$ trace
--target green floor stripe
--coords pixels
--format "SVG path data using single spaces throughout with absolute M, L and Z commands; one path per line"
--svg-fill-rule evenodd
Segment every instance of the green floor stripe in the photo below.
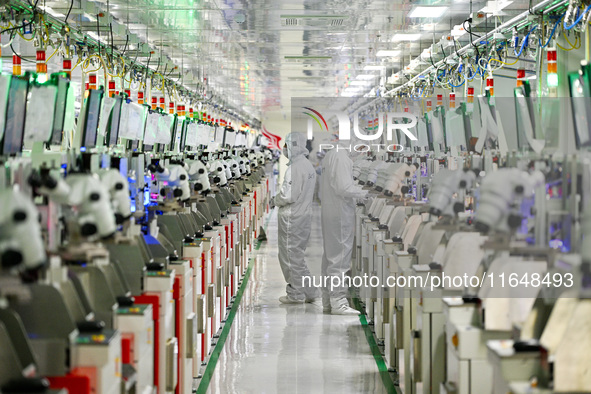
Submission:
M 379 348 L 376 342 L 372 331 L 367 322 L 365 315 L 361 314 L 359 318 L 371 351 L 376 363 L 383 383 L 389 394 L 390 393 L 400 393 L 399 388 L 394 383 L 394 382 Z M 353 302 L 356 309 L 362 311 L 360 302 L 358 298 L 353 298 Z
M 247 286 L 249 277 L 251 273 L 255 259 L 254 256 L 249 259 L 249 263 L 236 296 L 217 342 L 212 352 L 205 370 L 196 391 L 197 394 L 204 394 L 206 393 L 215 369 L 220 354 L 223 348 L 231 327 L 233 321 L 237 311 L 243 294 Z M 263 241 L 259 240 L 254 249 L 258 251 Z M 266 231 L 271 215 L 270 213 L 263 229 Z

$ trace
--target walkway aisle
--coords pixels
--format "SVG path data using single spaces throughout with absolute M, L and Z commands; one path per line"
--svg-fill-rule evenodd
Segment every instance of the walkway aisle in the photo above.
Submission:
M 262 244 L 257 254 L 255 264 L 224 347 L 220 355 L 208 392 L 224 394 L 231 393 L 386 393 L 358 317 L 352 316 L 330 316 L 311 305 L 280 305 L 278 297 L 285 294 L 285 286 L 277 258 L 277 219 L 275 210 L 267 228 L 268 242 Z M 307 256 L 313 275 L 319 275 L 322 250 L 319 207 L 315 206 L 312 234 Z

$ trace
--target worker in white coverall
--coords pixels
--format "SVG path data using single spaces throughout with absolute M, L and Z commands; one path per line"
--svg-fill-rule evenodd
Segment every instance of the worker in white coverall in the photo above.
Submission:
M 280 302 L 286 304 L 313 302 L 319 299 L 320 295 L 319 289 L 308 284 L 304 287 L 302 281 L 303 277 L 312 277 L 305 261 L 305 252 L 311 232 L 312 204 L 316 179 L 316 171 L 306 156 L 309 152 L 306 147 L 307 140 L 304 133 L 292 132 L 286 137 L 283 152 L 289 160 L 288 167 L 285 173 L 283 184 L 274 199 L 274 204 L 279 207 L 278 216 L 278 259 L 285 279 L 287 283 L 286 290 L 287 295 L 279 298 Z
M 350 307 L 347 297 L 348 293 L 347 283 L 343 283 L 342 279 L 351 268 L 352 251 L 354 243 L 355 227 L 355 210 L 357 200 L 365 199 L 368 193 L 355 183 L 353 179 L 353 164 L 352 157 L 359 154 L 340 147 L 338 150 L 334 148 L 329 150 L 323 160 L 323 164 L 321 180 L 321 216 L 324 251 L 321 274 L 324 280 L 328 277 L 327 286 L 322 288 L 322 300 L 324 311 L 337 315 L 358 315 L 360 312 Z M 340 283 L 330 280 L 335 276 L 341 279 Z M 352 145 L 354 147 L 354 141 L 350 141 Z M 334 287 L 333 284 L 340 284 Z

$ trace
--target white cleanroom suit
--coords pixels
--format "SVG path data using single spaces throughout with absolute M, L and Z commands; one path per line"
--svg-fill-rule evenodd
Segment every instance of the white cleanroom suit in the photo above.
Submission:
M 351 156 L 355 154 L 346 150 L 334 148 L 328 151 L 323 161 L 321 189 L 322 200 L 321 209 L 321 216 L 324 251 L 322 262 L 322 278 L 335 276 L 342 278 L 351 267 L 351 262 L 355 231 L 355 214 L 356 200 L 366 198 L 368 193 L 355 183 L 353 179 L 353 163 Z M 331 289 L 323 287 L 323 305 L 326 311 L 330 306 L 332 314 L 360 314 L 350 307 L 346 298 L 348 294 L 348 288 L 342 282 L 340 286 Z
M 287 154 L 290 161 L 284 177 L 284 181 L 274 200 L 278 209 L 278 254 L 279 262 L 287 284 L 286 291 L 288 296 L 279 298 L 282 303 L 295 303 L 310 302 L 319 297 L 320 290 L 312 286 L 302 287 L 302 276 L 312 277 L 305 261 L 305 252 L 311 232 L 311 212 L 316 176 L 315 170 L 307 158 L 306 137 L 303 133 L 291 133 L 286 138 Z

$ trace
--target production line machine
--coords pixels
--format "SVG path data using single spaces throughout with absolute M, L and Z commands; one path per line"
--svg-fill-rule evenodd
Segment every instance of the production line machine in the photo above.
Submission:
M 584 158 L 560 159 L 542 158 L 529 154 L 503 156 L 487 151 L 484 158 L 477 155 L 462 157 L 463 168 L 453 169 L 459 161 L 442 160 L 437 171 L 418 165 L 414 167 L 428 170 L 407 173 L 398 180 L 400 197 L 385 192 L 379 170 L 395 171 L 393 164 L 362 159 L 355 161 L 355 174 L 360 184 L 370 191 L 369 203 L 357 205 L 356 253 L 353 264 L 353 275 L 377 276 L 383 285 L 390 276 L 394 284 L 379 288 L 359 288 L 359 296 L 378 342 L 384 344 L 384 356 L 392 371 L 398 372 L 403 393 L 415 393 L 548 392 L 587 391 L 586 373 L 577 365 L 584 355 L 570 361 L 565 355 L 575 344 L 565 336 L 569 333 L 585 343 L 586 339 L 579 332 L 586 323 L 584 314 L 586 266 L 576 254 L 568 253 L 576 245 L 576 237 L 586 231 L 583 224 L 580 230 L 567 225 L 565 216 L 578 214 L 580 207 L 579 194 L 566 194 L 561 186 L 570 179 L 585 180 L 589 170 Z M 463 277 L 480 279 L 472 283 L 451 281 Z M 547 286 L 527 286 L 532 277 Z M 389 160 L 413 161 L 409 155 Z
M 452 144 L 445 138 L 437 143 L 432 130 L 447 114 L 426 112 L 418 121 L 416 132 L 419 138 L 402 152 L 356 157 L 353 168 L 355 180 L 369 192 L 367 202 L 357 205 L 355 247 L 351 275 L 373 277 L 381 286 L 355 289 L 378 343 L 384 346 L 384 357 L 391 371 L 396 373 L 403 393 L 591 392 L 591 382 L 582 365 L 589 365 L 585 353 L 589 323 L 586 314 L 588 291 L 588 269 L 585 258 L 589 199 L 589 161 L 585 151 L 572 156 L 547 153 L 523 136 L 523 130 L 533 123 L 531 101 L 515 99 L 516 125 L 500 115 L 488 92 L 473 105 L 484 117 L 489 111 L 496 115 L 494 122 L 480 125 L 473 121 L 464 142 L 479 145 L 473 126 L 485 128 L 503 125 L 503 138 L 516 131 L 518 145 L 508 152 L 506 143 L 488 132 L 480 138 L 485 141 L 480 154 Z M 582 62 L 581 71 L 570 76 L 571 92 L 570 103 L 576 120 L 574 130 L 578 148 L 589 132 L 575 108 L 582 109 L 582 100 L 588 100 L 589 66 Z M 515 89 L 516 97 L 528 97 L 529 83 Z M 548 123 L 546 141 L 554 141 L 556 131 Z M 411 166 L 411 171 L 398 172 L 404 165 Z M 443 128 L 447 134 L 456 129 Z
M 213 147 L 196 143 L 197 122 L 185 117 L 153 112 L 120 96 L 109 110 L 101 90 L 89 90 L 74 134 L 37 135 L 30 151 L 21 144 L 7 148 L 8 142 L 23 140 L 23 130 L 16 126 L 4 129 L 2 158 L 7 171 L 2 175 L 1 196 L 5 209 L 0 228 L 1 271 L 0 276 L 0 337 L 2 341 L 2 367 L 0 390 L 5 393 L 40 391 L 80 393 L 192 393 L 194 378 L 199 378 L 241 282 L 269 204 L 269 179 L 263 167 L 272 156 L 241 146 Z M 120 114 L 138 111 L 140 121 L 134 125 Z M 212 132 L 230 133 L 227 129 L 211 127 Z M 22 80 L 29 82 L 36 76 L 27 74 Z M 15 83 L 11 88 L 22 89 L 24 84 Z M 27 106 L 27 101 L 10 104 Z
M 430 195 L 437 203 L 432 206 L 409 199 L 401 204 L 382 196 L 374 198 L 368 208 L 367 215 L 363 215 L 364 206 L 360 206 L 358 212 L 358 257 L 362 263 L 360 273 L 378 276 L 384 284 L 388 276 L 394 278 L 416 274 L 415 268 L 424 267 L 439 257 L 443 257 L 446 245 L 445 231 L 434 228 L 435 222 L 430 218 L 441 210 L 454 213 L 453 206 L 459 211 L 459 207 L 453 196 L 460 183 L 466 188 L 475 176 L 473 172 L 441 170 L 434 177 Z M 410 383 L 413 375 L 421 376 L 421 370 L 410 353 L 402 355 L 402 361 L 399 360 L 399 349 L 410 348 L 413 341 L 414 355 L 421 351 L 416 340 L 419 336 L 413 333 L 419 331 L 413 318 L 418 315 L 416 298 L 417 289 L 389 287 L 385 290 L 372 288 L 365 300 L 365 307 L 369 318 L 373 321 L 376 337 L 386 345 L 386 357 L 390 363 L 391 367 L 401 371 Z M 452 192 L 446 193 L 445 186 L 453 188 Z M 412 187 L 404 185 L 404 191 L 408 192 Z M 464 204 L 462 200 L 460 211 L 464 212 Z M 413 371 L 414 375 L 403 373 L 409 370 Z M 438 320 L 442 331 L 441 315 Z M 432 316 L 429 316 L 429 324 L 433 322 Z M 473 245 L 478 249 L 478 243 L 468 244 Z M 456 181 L 454 188 L 452 178 Z M 401 386 L 408 387 L 408 383 Z

